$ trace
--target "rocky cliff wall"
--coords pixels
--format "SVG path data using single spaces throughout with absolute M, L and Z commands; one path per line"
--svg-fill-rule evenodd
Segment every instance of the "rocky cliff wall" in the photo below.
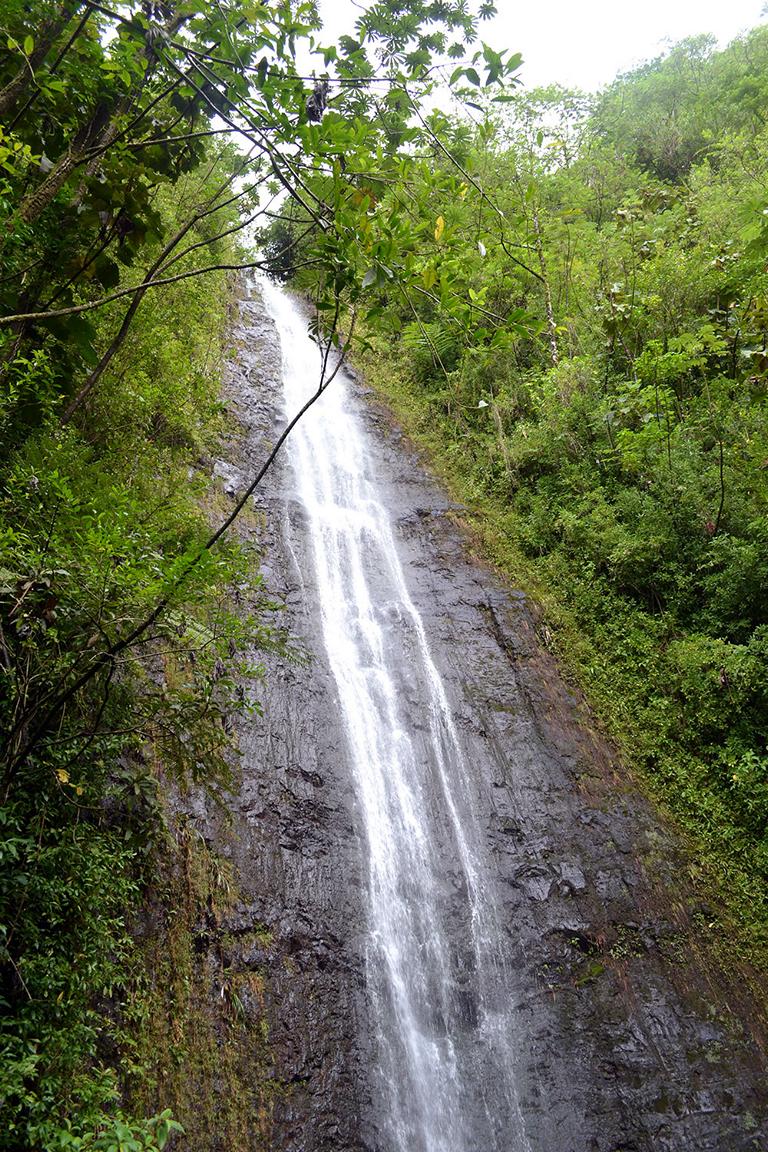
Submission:
M 521 1101 L 533 1152 L 744 1152 L 767 1146 L 768 1116 L 762 1037 L 753 1033 L 738 974 L 717 971 L 706 945 L 710 912 L 687 885 L 685 852 L 590 725 L 585 704 L 571 694 L 541 637 L 535 610 L 478 562 L 451 506 L 382 409 L 359 382 L 354 387 L 383 499 L 391 513 L 412 597 L 423 617 L 462 740 L 471 751 L 477 816 L 486 832 L 492 865 L 487 878 L 502 914 L 519 1023 Z M 238 783 L 225 812 L 200 794 L 182 801 L 187 826 L 232 878 L 228 900 L 199 899 L 189 934 L 199 995 L 234 1004 L 210 1027 L 209 1050 L 207 1108 L 233 1106 L 242 1121 L 237 1147 L 288 1152 L 383 1152 L 379 1108 L 369 1072 L 376 1053 L 364 980 L 365 852 L 335 689 L 322 648 L 303 510 L 295 498 L 289 444 L 239 531 L 259 539 L 268 589 L 284 606 L 284 623 L 303 659 L 267 659 L 266 678 L 258 693 L 262 716 L 240 725 Z M 225 394 L 232 432 L 215 473 L 230 500 L 262 461 L 282 421 L 278 346 L 256 295 L 242 302 Z M 190 1149 L 235 1148 L 233 1138 L 203 1119 L 187 1104 Z M 400 693 L 414 730 L 423 724 L 419 696 L 404 667 Z

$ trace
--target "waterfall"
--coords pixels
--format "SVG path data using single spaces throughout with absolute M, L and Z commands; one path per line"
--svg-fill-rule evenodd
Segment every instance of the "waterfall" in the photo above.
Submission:
M 392 527 L 371 472 L 365 431 L 354 412 L 348 381 L 342 371 L 296 429 L 287 446 L 298 495 L 307 513 L 324 646 L 337 689 L 366 855 L 368 913 L 366 970 L 377 1063 L 371 1074 L 385 1120 L 378 1147 L 384 1152 L 526 1152 L 529 1146 L 521 1116 L 516 1071 L 519 1038 L 516 1031 L 514 977 L 505 954 L 505 939 L 488 878 L 488 852 L 474 811 L 473 796 L 483 784 L 472 777 L 470 749 L 464 747 L 419 614 L 410 595 Z M 282 291 L 264 282 L 264 301 L 276 324 L 282 348 L 285 413 L 290 418 L 318 386 L 320 352 L 307 333 L 307 319 Z

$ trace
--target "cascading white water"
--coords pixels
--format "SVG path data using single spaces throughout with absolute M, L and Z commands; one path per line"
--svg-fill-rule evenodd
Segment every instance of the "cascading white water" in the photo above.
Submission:
M 368 465 L 364 432 L 350 409 L 348 388 L 342 372 L 302 422 L 289 440 L 288 453 L 308 518 L 325 647 L 338 692 L 368 856 L 368 920 L 367 977 L 378 1051 L 377 1081 L 384 1098 L 383 1152 L 524 1152 L 529 1148 L 518 1105 L 513 990 L 504 959 L 502 934 L 493 902 L 485 893 L 485 851 L 471 802 L 475 788 L 421 619 L 411 599 L 390 524 Z M 266 282 L 261 289 L 281 339 L 286 416 L 291 417 L 318 386 L 320 351 L 307 334 L 307 320 L 284 293 Z M 419 710 L 420 723 L 406 723 L 403 701 Z

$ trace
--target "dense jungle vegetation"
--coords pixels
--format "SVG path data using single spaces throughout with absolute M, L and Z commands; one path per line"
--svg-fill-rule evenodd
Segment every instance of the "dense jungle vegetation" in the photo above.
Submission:
M 492 3 L 470 16 L 465 0 L 372 4 L 338 45 L 324 44 L 313 2 L 6 0 L 0 21 L 0 1149 L 162 1149 L 175 1125 L 153 1080 L 166 1041 L 151 1012 L 141 952 L 129 927 L 173 848 L 161 786 L 169 779 L 220 789 L 231 770 L 230 715 L 255 705 L 237 686 L 260 675 L 260 652 L 286 642 L 249 552 L 224 534 L 260 478 L 231 506 L 211 492 L 209 470 L 222 419 L 218 397 L 234 272 L 259 267 L 292 280 L 316 300 L 321 389 L 331 380 L 334 352 L 356 337 L 361 359 L 462 495 L 491 556 L 541 594 L 558 644 L 630 760 L 642 769 L 694 837 L 699 866 L 728 889 L 733 923 L 722 931 L 760 966 L 766 959 L 768 637 L 767 572 L 768 205 L 766 201 L 768 36 L 762 28 L 718 53 L 707 38 L 687 42 L 594 98 L 557 89 L 524 94 L 513 82 L 520 58 L 475 41 Z M 464 111 L 435 111 L 437 83 L 449 85 Z M 261 257 L 243 244 L 249 225 L 261 229 Z M 145 1117 L 142 1100 L 157 1100 L 158 1114 Z
M 326 284 L 325 307 L 340 316 L 344 299 L 367 292 L 356 258 L 369 213 L 359 190 L 362 172 L 393 180 L 412 118 L 431 86 L 434 53 L 454 59 L 454 87 L 474 86 L 474 64 L 485 59 L 489 81 L 502 85 L 518 61 L 471 45 L 488 2 L 473 16 L 463 1 L 374 5 L 338 45 L 323 46 L 315 4 L 302 0 L 97 3 L 93 0 L 7 0 L 0 18 L 0 898 L 0 1149 L 161 1149 L 177 1127 L 156 1084 L 163 1061 L 184 1064 L 180 1017 L 164 1037 L 141 951 L 130 930 L 150 888 L 157 903 L 183 845 L 168 824 L 160 780 L 220 789 L 231 771 L 230 722 L 235 710 L 255 707 L 244 683 L 260 675 L 260 652 L 286 643 L 249 551 L 224 537 L 259 482 L 258 475 L 233 506 L 210 488 L 211 457 L 220 429 L 219 392 L 233 273 L 263 264 L 241 245 L 245 228 L 269 220 L 279 195 L 295 199 L 314 233 L 313 265 Z M 187 980 L 174 955 L 164 964 L 169 988 Z M 319 337 L 328 383 L 336 331 Z M 296 59 L 299 46 L 313 74 L 302 76 Z M 154 1100 L 160 1111 L 146 1119 L 141 1102 Z M 326 182 L 321 196 L 309 184 L 322 172 Z
M 768 936 L 768 315 L 768 28 L 761 26 L 720 52 L 708 36 L 688 40 L 592 97 L 554 87 L 494 101 L 478 94 L 469 121 L 434 112 L 415 126 L 411 153 L 394 184 L 366 184 L 370 226 L 359 258 L 372 294 L 364 307 L 349 305 L 367 345 L 359 361 L 463 501 L 486 551 L 513 580 L 523 581 L 545 605 L 548 631 L 618 744 L 692 836 L 691 872 L 721 895 L 704 926 L 729 955 L 736 946 L 764 972 Z M 277 269 L 311 292 L 313 272 L 293 265 L 313 252 L 311 236 L 290 246 L 306 221 L 297 205 L 288 205 L 267 239 Z

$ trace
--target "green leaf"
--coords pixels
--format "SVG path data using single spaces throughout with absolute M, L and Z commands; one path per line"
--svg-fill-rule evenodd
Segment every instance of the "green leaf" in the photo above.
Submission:
M 31 55 L 34 49 L 34 38 L 30 35 L 26 35 L 24 42 L 24 52 L 27 57 Z
M 96 277 L 105 289 L 110 289 L 116 287 L 120 281 L 120 272 L 118 264 L 108 257 L 102 257 L 96 262 L 95 269 L 95 273 Z
M 50 326 L 64 342 L 71 342 L 76 348 L 80 355 L 87 364 L 95 364 L 98 360 L 94 345 L 96 330 L 93 324 L 82 315 L 77 314 L 72 316 L 51 321 Z
M 347 35 L 342 35 L 339 39 L 339 45 L 344 55 L 349 56 L 354 54 L 360 50 L 362 46 L 360 42 Z

